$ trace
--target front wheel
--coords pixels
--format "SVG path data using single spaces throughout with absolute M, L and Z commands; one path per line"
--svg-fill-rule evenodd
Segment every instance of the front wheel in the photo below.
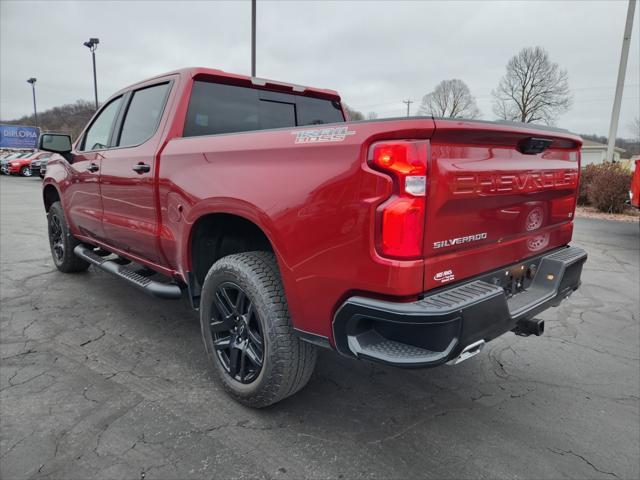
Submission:
M 71 235 L 65 218 L 63 209 L 60 202 L 54 202 L 51 206 L 47 214 L 48 228 L 48 236 L 53 260 L 58 270 L 64 273 L 70 273 L 83 271 L 87 270 L 90 264 L 74 254 L 73 250 L 80 242 Z
M 28 177 L 32 176 L 30 167 L 27 166 L 22 168 L 20 173 L 21 173 L 22 176 Z
M 275 403 L 297 392 L 306 385 L 314 369 L 316 360 L 316 347 L 301 340 L 294 334 L 275 256 L 268 252 L 248 252 L 225 257 L 216 262 L 209 271 L 203 285 L 200 314 L 202 335 L 207 353 L 216 375 L 229 394 L 242 403 L 250 407 L 261 408 Z

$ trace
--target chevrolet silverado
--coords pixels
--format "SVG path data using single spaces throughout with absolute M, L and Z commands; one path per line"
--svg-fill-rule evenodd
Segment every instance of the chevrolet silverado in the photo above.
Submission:
M 205 351 L 220 382 L 235 399 L 254 407 L 264 407 L 294 394 L 307 383 L 315 365 L 317 348 L 331 348 L 346 356 L 401 367 L 427 367 L 458 363 L 477 354 L 487 342 L 509 331 L 522 335 L 541 335 L 545 324 L 535 316 L 577 290 L 586 253 L 570 245 L 580 168 L 580 138 L 561 130 L 531 125 L 419 117 L 349 122 L 337 92 L 238 75 L 205 68 L 189 68 L 161 75 L 120 90 L 104 103 L 74 144 L 67 135 L 42 134 L 39 148 L 57 153 L 48 163 L 42 190 L 53 262 L 62 273 L 81 272 L 93 264 L 154 297 L 187 300 L 199 313 Z

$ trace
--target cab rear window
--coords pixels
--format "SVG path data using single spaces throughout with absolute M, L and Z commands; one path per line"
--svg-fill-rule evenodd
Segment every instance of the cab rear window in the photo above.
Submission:
M 185 137 L 229 133 L 330 123 L 343 122 L 344 118 L 339 102 L 290 94 L 202 81 L 194 81 L 183 134 Z

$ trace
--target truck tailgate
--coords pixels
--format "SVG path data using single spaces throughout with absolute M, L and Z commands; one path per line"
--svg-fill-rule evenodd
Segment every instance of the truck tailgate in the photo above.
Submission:
M 435 131 L 431 140 L 428 171 L 427 208 L 424 251 L 425 255 L 424 289 L 428 290 L 523 260 L 548 250 L 567 244 L 571 238 L 578 182 L 581 139 L 574 135 L 551 129 L 469 121 L 435 120 Z

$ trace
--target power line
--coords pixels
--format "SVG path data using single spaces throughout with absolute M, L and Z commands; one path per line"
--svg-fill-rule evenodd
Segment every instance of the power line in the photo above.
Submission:
M 407 106 L 407 117 L 411 116 L 410 115 L 410 104 L 415 102 L 411 101 L 413 100 L 407 99 L 409 100 L 403 100 L 403 104 L 404 102 Z
M 374 107 L 396 104 L 397 100 L 386 100 L 373 104 L 359 105 L 355 104 L 353 105 L 359 109 L 366 109 Z M 615 86 L 607 85 L 609 86 L 601 86 L 583 87 L 571 88 L 571 92 L 578 91 L 585 91 L 603 89 L 615 89 Z M 477 99 L 483 99 L 492 98 L 491 93 L 484 93 L 477 95 L 472 95 Z M 640 85 L 640 83 L 625 83 L 625 87 L 629 88 L 634 87 Z

